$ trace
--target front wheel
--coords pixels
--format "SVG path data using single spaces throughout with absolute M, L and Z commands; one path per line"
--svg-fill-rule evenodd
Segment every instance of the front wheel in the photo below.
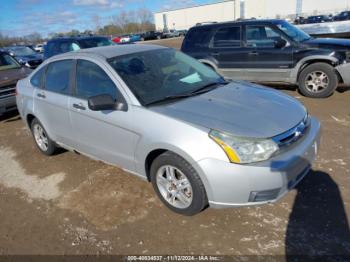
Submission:
M 300 73 L 299 80 L 299 89 L 302 94 L 308 97 L 317 98 L 323 98 L 328 97 L 333 94 L 338 85 L 338 78 L 334 68 L 330 65 L 325 63 L 315 63 L 308 66 Z
M 181 157 L 171 152 L 166 152 L 156 158 L 151 165 L 151 181 L 155 191 L 160 199 L 168 208 L 177 213 L 190 216 L 201 212 L 208 204 L 207 197 L 204 186 L 199 176 L 193 167 L 185 160 Z

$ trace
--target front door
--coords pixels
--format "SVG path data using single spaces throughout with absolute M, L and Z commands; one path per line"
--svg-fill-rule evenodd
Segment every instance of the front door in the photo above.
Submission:
M 94 96 L 104 94 L 110 95 L 117 101 L 124 100 L 117 86 L 106 72 L 108 72 L 103 64 L 98 64 L 92 61 L 79 59 L 76 66 L 76 80 L 74 96 L 69 99 L 70 117 L 76 143 L 75 148 L 79 151 L 88 155 L 112 164 L 114 164 L 131 171 L 135 171 L 134 154 L 137 141 L 139 136 L 132 131 L 132 108 L 130 107 L 125 111 L 110 110 L 98 111 L 93 111 L 89 109 L 88 102 L 88 98 Z
M 293 67 L 293 47 L 281 33 L 267 25 L 246 25 L 244 32 L 244 44 L 249 51 L 247 51 L 250 56 L 245 71 L 250 81 L 267 82 L 283 82 L 290 77 L 290 74 Z M 280 41 L 285 41 L 285 45 L 279 45 Z

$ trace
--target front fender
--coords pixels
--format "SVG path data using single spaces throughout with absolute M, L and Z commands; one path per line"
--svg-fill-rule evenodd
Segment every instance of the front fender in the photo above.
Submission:
M 314 61 L 316 62 L 325 61 L 329 62 L 336 65 L 339 64 L 339 59 L 333 56 L 327 55 L 311 55 L 313 56 L 308 56 L 300 60 L 293 69 L 291 73 L 291 81 L 289 82 L 296 83 L 297 83 L 298 79 L 299 73 L 303 68 L 304 65 Z

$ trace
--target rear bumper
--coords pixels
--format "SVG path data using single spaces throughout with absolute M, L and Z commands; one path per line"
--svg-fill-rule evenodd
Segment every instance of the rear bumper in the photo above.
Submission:
M 0 98 L 0 114 L 2 114 L 9 111 L 15 110 L 17 108 L 16 105 L 16 97 L 14 96 L 15 95 L 4 98 Z
M 240 165 L 213 159 L 205 159 L 196 163 L 195 168 L 199 171 L 207 191 L 210 206 L 215 208 L 245 206 L 264 204 L 277 201 L 292 189 L 307 175 L 316 156 L 320 141 L 320 123 L 312 117 L 310 129 L 303 139 L 287 151 L 279 155 L 268 161 L 261 162 L 254 165 Z

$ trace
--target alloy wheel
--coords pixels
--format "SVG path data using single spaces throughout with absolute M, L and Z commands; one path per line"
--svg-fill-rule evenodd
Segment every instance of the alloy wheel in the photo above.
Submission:
M 193 192 L 191 184 L 189 180 L 186 176 L 182 171 L 175 167 L 170 165 L 166 165 L 159 168 L 156 175 L 156 183 L 160 193 L 165 200 L 172 206 L 177 208 L 184 209 L 190 206 L 192 202 L 193 198 Z
M 327 88 L 329 84 L 329 78 L 327 74 L 321 71 L 315 71 L 310 73 L 306 76 L 305 85 L 308 90 L 313 93 L 317 93 L 321 92 Z

